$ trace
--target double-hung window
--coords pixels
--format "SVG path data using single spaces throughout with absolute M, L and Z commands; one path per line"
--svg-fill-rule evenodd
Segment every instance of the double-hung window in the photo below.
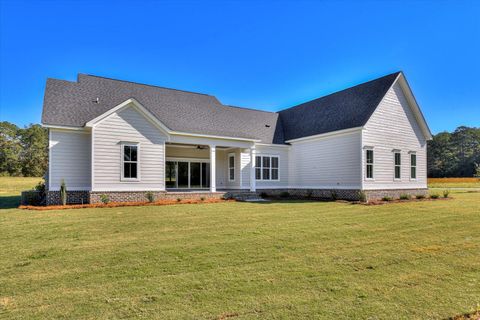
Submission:
M 138 180 L 139 176 L 138 145 L 132 144 L 122 144 L 122 179 L 127 180 Z
M 401 155 L 400 151 L 394 151 L 394 178 L 397 179 L 401 179 Z
M 255 171 L 255 176 L 256 180 L 270 180 L 279 181 L 279 156 L 256 156 Z
M 416 169 L 417 163 L 417 158 L 415 153 L 411 153 L 410 156 L 410 178 L 412 179 L 416 179 L 417 167 Z
M 235 153 L 234 155 L 233 153 L 228 155 L 228 167 L 229 181 L 234 181 L 235 179 Z
M 373 149 L 367 149 L 366 152 L 366 178 L 369 179 L 373 179 L 374 160 L 374 153 Z

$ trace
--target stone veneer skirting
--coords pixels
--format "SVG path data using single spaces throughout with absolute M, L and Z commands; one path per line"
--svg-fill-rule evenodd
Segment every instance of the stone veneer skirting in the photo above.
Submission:
M 89 203 L 89 191 L 67 191 L 67 204 L 85 204 Z M 61 198 L 60 195 L 60 191 L 46 191 L 46 205 L 58 205 L 62 204 Z

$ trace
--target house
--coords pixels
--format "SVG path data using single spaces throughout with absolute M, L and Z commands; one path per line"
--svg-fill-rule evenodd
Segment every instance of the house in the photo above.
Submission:
M 151 191 L 159 198 L 211 196 L 218 197 L 229 191 L 261 192 L 275 194 L 286 191 L 291 194 L 330 197 L 333 191 L 338 198 L 357 199 L 361 190 L 370 198 L 425 193 L 427 189 L 426 150 L 431 133 L 403 73 L 398 72 L 277 112 L 269 112 L 223 105 L 215 96 L 88 75 L 79 74 L 76 82 L 53 79 L 47 80 L 41 124 L 49 129 L 49 158 L 47 202 L 52 204 L 60 202 L 59 191 L 62 179 L 67 185 L 69 202 L 99 202 L 101 195 L 107 195 L 111 201 L 145 201 L 145 193 Z

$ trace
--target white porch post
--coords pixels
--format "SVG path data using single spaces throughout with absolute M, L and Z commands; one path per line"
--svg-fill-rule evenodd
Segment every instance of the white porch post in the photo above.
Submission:
M 211 145 L 209 146 L 210 150 L 210 191 L 212 192 L 216 192 L 216 147 L 215 145 Z
M 255 192 L 256 190 L 256 180 L 255 169 L 256 163 L 255 165 L 256 159 L 256 151 L 255 146 L 252 146 L 250 149 L 250 160 L 251 158 L 250 165 L 251 163 L 250 172 L 250 191 Z

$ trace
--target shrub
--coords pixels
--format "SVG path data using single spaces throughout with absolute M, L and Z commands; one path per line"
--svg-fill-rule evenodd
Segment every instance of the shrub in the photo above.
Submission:
M 200 200 L 203 201 L 205 200 L 205 197 L 200 197 Z
M 147 198 L 148 202 L 150 202 L 151 203 L 155 201 L 155 197 L 153 192 L 149 191 L 150 192 L 146 192 L 145 197 Z
M 365 191 L 362 190 L 358 192 L 358 198 L 360 202 L 367 202 L 367 196 L 365 192 Z
M 66 185 L 64 180 L 63 178 L 61 182 L 60 193 L 60 197 L 63 205 L 65 206 L 67 202 L 67 192 Z
M 382 199 L 382 201 L 388 201 L 386 202 L 391 201 L 393 200 L 392 197 L 386 196 L 385 195 Z
M 45 182 L 44 181 L 40 181 L 34 188 L 36 191 L 40 191 L 40 192 L 44 193 L 46 189 L 45 184 Z
M 260 195 L 261 198 L 266 198 L 268 196 L 266 192 L 261 192 Z
M 331 193 L 331 198 L 334 202 L 335 201 L 338 199 L 338 195 L 336 191 L 334 190 L 332 190 Z
M 435 199 L 439 198 L 439 194 L 433 193 L 435 194 L 431 194 L 430 197 L 430 198 Z
M 426 196 L 422 194 L 418 194 L 414 197 L 416 197 L 416 199 L 424 199 L 425 197 Z
M 282 198 L 286 198 L 290 196 L 290 193 L 288 191 L 284 191 L 280 193 L 280 197 Z
M 448 198 L 450 193 L 450 190 L 447 189 L 443 191 L 443 198 Z
M 109 196 L 105 194 L 101 194 L 100 197 L 101 202 L 105 204 L 108 204 L 110 201 Z
M 410 195 L 406 194 L 401 194 L 400 196 L 400 200 L 410 200 L 411 196 L 410 198 Z
M 175 199 L 178 201 L 176 202 L 181 202 L 182 199 L 180 198 Z

